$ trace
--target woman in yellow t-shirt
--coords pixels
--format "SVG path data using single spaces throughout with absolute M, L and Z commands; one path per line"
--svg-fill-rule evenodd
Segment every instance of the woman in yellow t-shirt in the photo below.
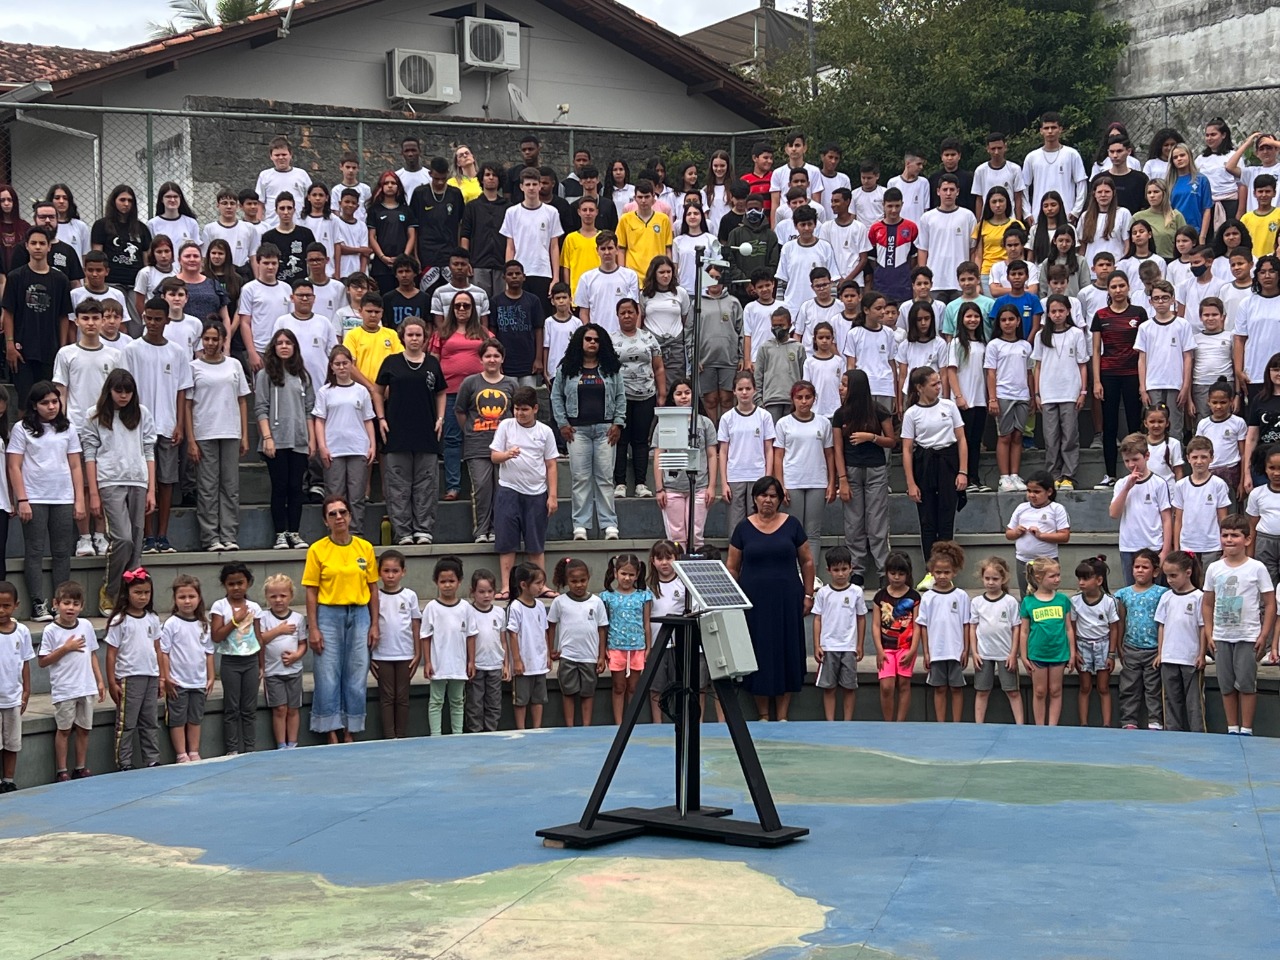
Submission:
M 309 546 L 302 581 L 305 588 L 309 644 L 314 656 L 314 688 L 310 730 L 328 735 L 329 743 L 352 741 L 352 734 L 364 731 L 370 651 L 378 642 L 378 590 L 370 588 L 379 578 L 372 543 L 351 534 L 351 508 L 344 497 L 330 494 L 323 502 L 322 515 L 330 535 Z
M 983 204 L 982 215 L 973 231 L 972 259 L 979 264 L 983 293 L 989 293 L 989 276 L 992 266 L 1005 258 L 1004 235 L 1007 228 L 1011 226 L 1023 227 L 1021 222 L 1011 217 L 1012 203 L 1009 193 L 1003 186 L 995 186 L 989 190 Z
M 479 179 L 478 166 L 472 153 L 467 145 L 461 144 L 455 148 L 454 165 L 454 175 L 448 180 L 448 184 L 455 186 L 460 190 L 466 203 L 470 202 L 480 196 L 482 189 Z

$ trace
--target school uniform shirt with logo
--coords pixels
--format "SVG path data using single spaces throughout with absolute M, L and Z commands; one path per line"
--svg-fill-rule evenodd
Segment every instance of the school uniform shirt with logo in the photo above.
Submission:
M 277 318 L 272 325 L 270 337 L 282 330 L 289 330 L 297 340 L 304 367 L 314 388 L 318 388 L 324 384 L 328 371 L 329 353 L 336 344 L 331 325 L 326 319 L 313 315 L 304 319 L 290 313 Z
M 1067 630 L 1067 621 L 1072 609 L 1071 602 L 1065 594 L 1058 592 L 1048 601 L 1042 600 L 1033 593 L 1022 598 L 1019 610 L 1019 619 L 1030 621 L 1027 643 L 1027 655 L 1030 660 L 1042 663 L 1065 663 L 1071 654 Z
M 1219 531 L 1218 509 L 1231 507 L 1231 494 L 1224 480 L 1212 474 L 1204 484 L 1196 484 L 1190 476 L 1185 476 L 1172 486 L 1172 502 L 1174 507 L 1183 512 L 1179 544 L 1181 549 L 1195 553 L 1215 552 L 1221 549 Z
M 403 588 L 393 593 L 380 588 L 379 597 L 379 642 L 371 651 L 372 659 L 379 661 L 409 661 L 413 659 L 417 639 L 413 634 L 412 620 L 421 619 L 422 614 L 417 594 L 409 588 Z
M 99 646 L 93 626 L 87 619 L 79 618 L 72 627 L 64 627 L 55 621 L 47 624 L 44 628 L 38 652 L 41 657 L 49 656 L 70 639 L 77 636 L 83 639 L 85 645 L 82 650 L 70 652 L 48 666 L 48 670 L 52 703 L 56 704 L 86 696 L 97 697 L 98 685 L 92 666 L 92 661 Z
M 1163 441 L 1154 444 L 1148 440 L 1148 465 L 1152 473 L 1164 480 L 1170 485 L 1171 497 L 1174 497 L 1173 486 L 1176 479 L 1174 468 L 1185 464 L 1181 442 L 1176 438 L 1168 437 Z
M 887 184 L 888 189 L 896 187 L 901 191 L 903 198 L 901 214 L 904 219 L 918 225 L 929 207 L 930 189 L 929 181 L 923 176 L 918 177 L 912 181 L 906 181 L 900 174 L 891 178 Z
M 1264 297 L 1256 293 L 1247 298 L 1237 312 L 1235 322 L 1235 337 L 1245 338 L 1243 368 L 1251 383 L 1263 383 L 1266 375 L 1266 366 L 1271 356 L 1280 351 L 1280 296 Z
M 984 660 L 1006 660 L 1012 652 L 1013 627 L 1019 622 L 1019 600 L 1005 592 L 996 600 L 991 600 L 984 595 L 973 597 L 970 602 L 971 613 L 969 622 L 975 626 L 978 656 Z
M 920 222 L 920 234 L 916 244 L 919 249 L 928 253 L 928 261 L 935 277 L 934 290 L 959 290 L 959 285 L 956 272 L 959 265 L 969 260 L 970 248 L 970 239 L 976 226 L 976 220 L 971 210 L 959 206 L 949 212 L 937 207 L 924 213 Z
M 1026 340 L 1009 341 L 1002 339 L 995 339 L 988 343 L 984 356 L 984 370 L 996 370 L 996 396 L 997 400 L 1027 401 L 1031 398 L 1028 378 L 1028 362 L 1032 355 L 1032 345 Z M 1074 393 L 1079 394 L 1078 386 Z
M 1071 597 L 1071 616 L 1076 625 L 1077 640 L 1101 641 L 1110 639 L 1111 625 L 1119 622 L 1119 613 L 1115 598 L 1104 592 L 1098 601 L 1092 604 L 1085 600 L 1082 594 L 1077 593 Z
M 1038 529 L 1042 533 L 1056 533 L 1070 528 L 1070 518 L 1065 508 L 1054 500 L 1041 507 L 1036 507 L 1025 501 L 1015 508 L 1007 526 L 1011 529 L 1019 527 Z M 1023 533 L 1015 543 L 1015 558 L 1022 564 L 1041 558 L 1057 558 L 1059 544 L 1042 541 L 1029 533 Z
M 520 599 L 513 599 L 508 608 L 506 629 L 515 635 L 523 667 L 522 676 L 539 676 L 549 673 L 549 657 L 546 639 L 548 621 L 546 610 L 540 602 L 535 601 L 531 606 L 526 606 Z
M 22 423 L 14 425 L 6 453 L 23 455 L 22 472 L 28 500 L 33 504 L 72 504 L 76 498 L 67 456 L 83 452 L 75 427 L 59 432 L 51 424 L 41 422 L 39 436 L 33 436 Z
M 296 631 L 292 634 L 282 634 L 274 637 L 262 647 L 264 662 L 263 675 L 267 677 L 283 677 L 299 675 L 303 672 L 303 659 L 299 658 L 289 665 L 284 664 L 283 657 L 307 642 L 307 634 L 305 617 L 297 611 L 289 611 L 285 617 L 279 619 L 269 608 L 262 611 L 258 619 L 263 633 L 269 632 L 286 623 L 292 624 Z
M 368 390 L 361 384 L 354 382 L 347 385 L 326 385 L 317 390 L 313 416 L 325 422 L 325 444 L 331 456 L 368 456 L 370 438 L 364 424 L 374 419 L 374 409 Z
M 169 617 L 161 628 L 159 642 L 161 652 L 169 658 L 169 680 L 180 689 L 205 689 L 209 678 L 207 657 L 215 652 L 208 623 L 193 619 L 189 620 L 175 614 Z
M 787 285 L 786 302 L 795 308 L 813 293 L 809 280 L 810 270 L 819 267 L 826 268 L 832 277 L 840 276 L 839 266 L 834 250 L 826 240 L 815 238 L 811 244 L 805 245 L 798 239 L 783 244 L 775 273 L 778 280 Z
M 944 366 L 956 369 L 960 395 L 966 402 L 970 409 L 983 409 L 987 402 L 987 388 L 984 364 L 986 344 L 980 341 L 972 341 L 967 346 L 967 356 L 958 340 L 952 339 L 948 345 Z
M 819 303 L 816 298 L 805 299 L 793 313 L 793 333 L 798 334 L 807 354 L 812 354 L 814 345 L 813 340 L 816 326 L 823 322 L 831 323 L 835 334 L 835 319 L 843 314 L 843 305 L 841 301 L 833 299 L 831 303 L 824 305 Z
M 860 638 L 857 632 L 857 617 L 866 617 L 867 611 L 863 590 L 850 586 L 839 590 L 829 584 L 820 587 L 815 596 L 812 611 L 814 616 L 822 618 L 820 641 L 825 652 L 847 652 L 856 651 Z
M 1203 418 L 1196 427 L 1196 434 L 1207 438 L 1212 442 L 1214 451 L 1210 469 L 1231 466 L 1240 462 L 1242 455 L 1239 444 L 1244 441 L 1247 433 L 1247 424 L 1238 416 L 1233 414 L 1220 421 L 1210 417 Z
M 533 208 L 518 204 L 506 209 L 499 235 L 514 242 L 514 257 L 523 264 L 526 276 L 551 278 L 551 267 L 549 247 L 551 239 L 562 236 L 564 232 L 558 213 L 553 206 L 545 203 Z M 668 237 L 671 230 L 668 220 Z
M 101 346 L 92 350 L 77 343 L 63 347 L 56 356 L 53 371 L 53 383 L 67 387 L 66 413 L 74 426 L 82 425 L 90 410 L 95 407 L 108 374 L 121 365 L 121 353 L 113 347 Z
M 637 272 L 629 267 L 618 267 L 611 271 L 604 271 L 599 268 L 586 271 L 578 282 L 573 300 L 578 307 L 590 311 L 590 321 L 604 327 L 611 335 L 619 330 L 616 312 L 617 303 L 624 298 L 639 300 L 639 278 Z
M 471 605 L 463 600 L 457 600 L 453 605 L 444 604 L 437 598 L 427 603 L 422 612 L 420 635 L 425 640 L 430 640 L 430 654 L 433 680 L 467 680 L 467 639 L 477 635 L 478 628 Z
M 751 340 L 751 358 L 754 365 L 763 344 L 772 336 L 771 329 L 771 313 L 779 304 L 775 301 L 770 301 L 767 305 L 757 300 L 749 303 L 743 308 L 743 323 L 744 337 L 749 336 Z
M 251 322 L 253 344 L 260 354 L 265 352 L 269 344 L 275 319 L 292 312 L 291 288 L 285 283 L 278 281 L 269 285 L 253 279 L 241 289 L 239 302 L 236 309 L 238 315 L 248 316 Z
M 108 627 L 106 638 L 107 645 L 116 648 L 116 680 L 122 680 L 128 677 L 160 677 L 160 663 L 156 656 L 156 643 L 160 638 L 160 618 L 153 613 L 145 613 L 139 617 L 127 612 L 124 618 Z
M 128 316 L 128 307 L 126 303 L 124 293 L 117 288 L 108 286 L 101 292 L 92 291 L 84 286 L 73 288 L 70 292 L 72 311 L 83 301 L 92 298 L 104 303 L 111 300 L 121 307 L 121 316 Z M 107 342 L 103 337 L 103 343 Z M 71 320 L 74 322 L 74 315 Z
M 808 356 L 804 362 L 803 378 L 814 383 L 816 394 L 813 410 L 817 415 L 830 418 L 840 406 L 839 386 L 847 367 L 845 359 L 839 352 L 829 357 Z
M 502 609 L 491 605 L 487 610 L 482 611 L 469 601 L 463 601 L 472 606 L 477 628 L 475 647 L 475 666 L 477 671 L 489 671 L 500 670 L 504 667 L 505 653 L 502 638 L 506 620 L 505 613 Z
M 513 447 L 520 447 L 519 456 L 503 461 L 499 466 L 499 485 L 526 495 L 543 495 L 547 493 L 546 461 L 557 459 L 557 448 L 554 434 L 549 426 L 536 420 L 532 427 L 522 426 L 515 418 L 501 421 L 489 446 L 491 451 L 505 451 Z
M 653 621 L 662 616 L 679 616 L 685 613 L 686 590 L 682 582 L 674 576 L 672 580 L 666 582 L 655 577 L 651 610 L 650 644 L 655 644 L 663 625 Z M 675 634 L 673 633 L 667 645 L 669 650 L 675 647 Z
M 1203 592 L 1214 596 L 1212 631 L 1211 636 L 1214 643 L 1255 643 L 1261 630 L 1261 605 L 1263 595 L 1274 593 L 1275 587 L 1264 564 L 1256 559 L 1246 557 L 1239 565 L 1230 565 L 1224 558 L 1211 563 L 1205 572 Z
M 1162 549 L 1165 545 L 1162 521 L 1163 512 L 1172 508 L 1171 498 L 1168 484 L 1153 473 L 1149 473 L 1145 480 L 1135 482 L 1127 477 L 1117 482 L 1112 499 L 1113 503 L 1126 487 L 1132 487 L 1125 501 L 1119 525 L 1119 549 L 1123 552 L 1135 552 L 1144 548 Z
M 864 326 L 854 327 L 848 337 L 845 349 L 846 357 L 854 359 L 856 368 L 867 373 L 872 396 L 892 397 L 895 387 L 895 379 L 892 365 L 896 355 L 897 343 L 894 330 L 884 325 L 874 331 Z
M 1166 322 L 1154 319 L 1139 326 L 1134 347 L 1135 351 L 1146 354 L 1146 389 L 1181 389 L 1183 382 L 1183 357 L 1195 349 L 1194 332 L 1186 319 L 1176 317 Z
M 965 628 L 972 616 L 970 599 L 967 593 L 953 585 L 951 591 L 943 592 L 932 590 L 926 591 L 922 597 L 916 622 L 927 629 L 927 642 L 931 661 L 959 661 L 965 649 Z
M 255 253 L 260 242 L 260 235 L 252 224 L 238 220 L 230 226 L 223 225 L 218 221 L 212 221 L 204 227 L 202 238 L 203 252 L 207 255 L 210 243 L 216 239 L 223 239 L 231 249 L 232 263 L 238 267 L 246 266 L 251 256 Z
M 595 664 L 598 660 L 600 648 L 600 628 L 609 626 L 609 618 L 607 609 L 603 601 L 597 596 L 589 594 L 582 600 L 577 600 L 566 593 L 558 596 L 553 600 L 547 613 L 548 622 L 557 625 L 556 643 L 562 659 L 570 662 Z
M 0 632 L 0 711 L 21 707 L 23 690 L 22 677 L 24 665 L 36 657 L 29 629 L 23 623 L 12 621 L 13 630 L 7 633 Z
M 334 220 L 333 225 L 335 248 L 339 243 L 346 249 L 370 247 L 368 229 L 365 219 L 365 206 L 362 202 L 354 220 L 348 222 L 339 217 Z M 344 252 L 339 258 L 338 275 L 344 277 L 360 271 L 361 254 Z
M 239 439 L 241 435 L 241 422 L 238 400 L 251 392 L 240 363 L 225 357 L 215 364 L 202 359 L 191 360 L 191 385 L 185 392 L 187 399 L 193 400 L 192 413 L 194 439 L 198 441 L 226 439 Z
M 1233 376 L 1233 354 L 1234 336 L 1232 331 L 1225 329 L 1215 334 L 1211 334 L 1201 330 L 1194 335 L 1194 354 L 1192 376 L 1192 384 L 1200 386 L 1213 385 L 1221 376 L 1231 380 Z
M 1026 192 L 1022 169 L 1017 163 L 1007 161 L 999 168 L 993 168 L 989 162 L 982 163 L 974 171 L 971 196 L 984 202 L 990 190 L 997 186 L 1004 187 L 1015 202 L 1018 194 Z
M 897 362 L 905 365 L 907 375 L 902 378 L 901 392 L 905 395 L 909 392 L 911 372 L 918 368 L 928 366 L 939 372 L 944 368 L 948 349 L 948 343 L 940 336 L 935 336 L 929 341 L 916 341 L 904 340 L 897 345 L 896 356 Z
M 295 202 L 295 207 L 300 215 L 306 202 L 306 195 L 313 184 L 310 174 L 301 168 L 291 167 L 283 171 L 271 167 L 261 171 L 256 179 L 255 190 L 268 216 L 268 221 L 273 224 L 277 221 L 274 215 L 276 198 L 282 191 L 291 193 Z
M 793 413 L 781 418 L 775 426 L 774 450 L 782 452 L 784 486 L 790 489 L 824 489 L 828 484 L 826 451 L 833 448 L 833 432 L 829 419 L 821 414 L 812 414 L 808 421 L 799 420 Z
M 752 483 L 765 472 L 764 442 L 776 440 L 776 430 L 772 417 L 761 407 L 756 406 L 749 415 L 741 413 L 736 407 L 721 417 L 717 436 L 719 443 L 729 443 L 728 458 L 724 466 L 726 482 L 730 484 Z
M 847 189 L 853 192 L 850 178 L 847 174 L 837 171 L 834 176 L 829 177 L 819 171 L 818 178 L 814 183 L 819 183 L 822 196 L 821 203 L 828 217 L 835 218 L 835 213 L 831 205 L 831 199 L 835 190 L 842 188 Z
M 1245 512 L 1248 516 L 1260 518 L 1255 533 L 1273 537 L 1280 537 L 1280 491 L 1273 490 L 1269 484 L 1252 488 L 1247 500 Z
M 1161 646 L 1161 664 L 1171 664 L 1195 666 L 1200 654 L 1200 636 L 1203 623 L 1202 590 L 1193 589 L 1184 593 L 1176 593 L 1170 590 L 1162 595 L 1156 609 L 1155 618 L 1157 623 L 1164 626 L 1163 642 Z
M 191 360 L 182 346 L 169 342 L 156 345 L 139 338 L 126 345 L 121 355 L 120 367 L 131 372 L 137 385 L 139 402 L 151 411 L 156 431 L 158 437 L 170 438 L 176 430 L 178 413 L 178 395 L 191 386 Z
M 818 226 L 817 234 L 833 248 L 839 270 L 838 274 L 832 275 L 837 279 L 848 276 L 861 255 L 870 254 L 872 247 L 867 226 L 855 219 L 842 226 L 832 219 Z M 824 193 L 824 204 L 828 195 Z
M 1052 346 L 1046 347 L 1038 334 L 1031 351 L 1031 360 L 1040 365 L 1038 399 L 1042 404 L 1075 403 L 1083 391 L 1080 366 L 1089 362 L 1090 355 L 1085 335 L 1079 328 L 1072 326 L 1065 331 L 1053 333 Z
M 909 439 L 919 446 L 933 450 L 949 447 L 957 442 L 955 430 L 962 428 L 963 423 L 959 410 L 951 400 L 941 398 L 932 405 L 916 404 L 907 409 L 902 418 L 902 439 Z

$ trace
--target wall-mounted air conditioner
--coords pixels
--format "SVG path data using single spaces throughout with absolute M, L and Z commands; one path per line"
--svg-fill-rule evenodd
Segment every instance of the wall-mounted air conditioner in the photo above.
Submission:
M 403 49 L 396 48 L 387 52 L 387 96 L 389 100 L 443 105 L 460 103 L 459 57 L 455 54 Z
M 463 17 L 458 22 L 458 50 L 465 71 L 502 72 L 518 70 L 520 66 L 520 25 L 514 22 L 468 17 Z

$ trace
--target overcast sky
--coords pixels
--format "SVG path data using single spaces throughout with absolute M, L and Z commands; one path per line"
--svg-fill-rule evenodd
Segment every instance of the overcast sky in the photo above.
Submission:
M 167 20 L 170 12 L 166 0 L 58 0 L 50 3 L 23 2 L 19 0 L 4 0 L 0 5 L 0 37 L 11 42 L 59 45 L 109 50 L 130 46 L 149 37 L 148 22 Z M 732 0 L 714 5 L 693 4 L 678 0 L 634 0 L 628 5 L 671 31 L 681 34 L 758 6 L 757 0 Z M 793 3 L 779 2 L 779 7 L 790 8 Z M 111 17 L 103 16 L 109 8 Z

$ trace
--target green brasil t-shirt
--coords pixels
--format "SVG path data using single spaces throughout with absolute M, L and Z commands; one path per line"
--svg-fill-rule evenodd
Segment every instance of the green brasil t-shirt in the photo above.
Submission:
M 1030 629 L 1027 646 L 1029 660 L 1045 663 L 1064 663 L 1069 659 L 1070 653 L 1066 623 L 1071 610 L 1071 604 L 1067 596 L 1058 591 L 1050 601 L 1039 600 L 1033 592 L 1022 599 L 1019 612 L 1020 619 L 1030 620 Z

